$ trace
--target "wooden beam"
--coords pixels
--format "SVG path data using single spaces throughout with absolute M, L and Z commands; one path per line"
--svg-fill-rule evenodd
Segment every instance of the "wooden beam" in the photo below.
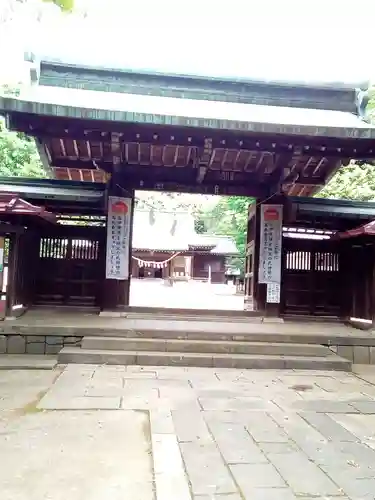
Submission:
M 21 234 L 25 232 L 26 230 L 24 226 L 9 224 L 4 223 L 0 222 L 0 234 L 3 235 L 13 233 L 17 234 Z
M 319 171 L 321 167 L 324 163 L 326 161 L 326 157 L 322 157 L 317 164 L 313 171 L 312 175 L 315 175 L 318 171 L 319 173 Z
M 122 164 L 117 165 L 116 171 L 118 175 L 124 177 L 133 178 L 139 188 L 141 182 L 148 181 L 154 184 L 158 184 L 168 182 L 187 185 L 217 185 L 219 190 L 223 190 L 223 186 L 228 186 L 237 187 L 246 186 L 246 189 L 258 189 L 258 187 L 267 188 L 267 192 L 278 193 L 279 179 L 276 175 L 262 178 L 253 173 L 230 171 L 207 170 L 199 182 L 197 178 L 196 168 L 188 167 L 163 167 Z M 54 160 L 54 167 L 59 168 L 65 167 L 69 169 L 86 170 L 94 171 L 97 168 L 109 172 L 112 167 L 112 163 L 106 162 L 82 162 L 78 160 Z M 319 187 L 324 186 L 324 179 L 320 178 L 304 177 L 298 177 L 296 172 L 296 180 L 283 180 L 282 184 L 294 184 Z M 279 167 L 281 171 L 284 167 L 284 163 L 281 161 Z M 200 167 L 204 169 L 208 167 Z
M 117 175 L 120 177 L 125 177 L 130 178 L 134 177 L 137 181 L 149 179 L 153 182 L 171 182 L 195 184 L 196 182 L 196 170 L 191 167 L 160 167 L 150 166 L 128 165 L 123 164 L 117 171 Z
M 120 175 L 134 176 L 141 179 L 150 178 L 158 182 L 165 180 L 178 182 L 183 181 L 187 181 L 190 183 L 196 183 L 196 168 L 192 167 L 171 167 L 149 166 L 121 163 L 117 169 L 117 173 Z M 248 184 L 251 183 L 261 184 L 259 178 L 252 173 L 231 171 L 208 170 L 202 182 L 206 181 L 213 184 L 218 183 Z M 66 168 L 82 170 L 94 170 L 98 167 L 103 170 L 108 171 L 112 168 L 112 163 L 108 162 L 82 162 L 78 160 L 59 160 L 54 161 L 53 168 Z
M 111 136 L 111 144 L 112 160 L 114 168 L 115 168 L 121 164 L 122 158 L 122 149 L 121 134 L 112 131 Z
M 239 172 L 231 170 L 232 171 L 209 170 L 206 175 L 204 182 L 215 184 L 215 183 L 244 184 L 242 185 L 257 184 L 267 184 L 267 181 L 262 178 L 254 172 Z
M 241 196 L 256 197 L 258 198 L 267 196 L 267 192 L 264 185 L 254 184 L 247 186 L 243 184 L 223 183 L 214 184 L 205 182 L 197 184 L 195 180 L 190 183 L 188 182 L 164 181 L 165 182 L 157 181 L 148 177 L 142 179 L 131 176 L 123 175 L 121 178 L 121 185 L 137 190 L 165 191 L 170 192 L 195 193 L 197 194 L 216 195 Z
M 112 166 L 112 162 L 108 162 L 96 160 L 84 160 L 74 159 L 74 160 L 67 158 L 57 158 L 52 160 L 52 168 L 64 168 L 84 170 L 95 170 L 100 169 L 108 172 Z
M 264 181 L 270 186 L 270 195 L 275 193 L 280 192 L 283 182 L 285 169 L 288 165 L 292 158 L 293 154 L 289 152 L 285 154 L 280 154 L 274 153 L 274 168 L 270 175 L 264 177 Z
M 24 113 L 11 113 L 9 117 L 10 128 L 44 139 L 53 138 L 66 138 L 110 142 L 113 131 L 121 135 L 121 142 L 131 142 L 153 144 L 170 144 L 202 147 L 207 130 L 203 129 L 191 129 L 160 125 L 153 126 L 126 124 L 117 122 L 95 121 L 54 117 L 37 116 Z M 213 148 L 217 147 L 241 150 L 285 153 L 294 149 L 299 146 L 302 153 L 307 156 L 320 156 L 359 159 L 375 159 L 375 149 L 373 140 L 363 139 L 342 139 L 311 136 L 307 137 L 295 136 L 273 136 L 262 134 L 240 134 L 236 132 L 219 130 L 210 132 Z
M 39 155 L 42 165 L 46 173 L 49 177 L 53 177 L 53 170 L 51 167 L 50 159 L 51 161 L 50 153 L 47 145 L 43 145 L 43 143 L 37 138 L 36 137 L 35 142 Z
M 294 184 L 298 185 L 311 186 L 324 186 L 325 184 L 325 180 L 320 178 L 307 177 L 303 177 L 299 176 L 294 182 Z
M 60 202 L 55 204 L 50 203 L 50 200 L 47 201 L 49 202 L 45 204 L 47 210 L 54 212 L 74 215 L 104 215 L 104 206 L 87 205 L 81 204 L 78 202 L 72 202 L 71 204 L 65 203 Z
M 300 176 L 304 169 L 305 165 L 300 163 L 300 159 L 303 152 L 301 147 L 297 147 L 299 148 L 294 149 L 288 164 L 292 164 L 289 173 L 287 173 L 283 176 L 282 183 L 286 185 L 289 184 L 295 185 Z M 310 160 L 310 155 L 309 158 Z
M 203 181 L 206 175 L 208 168 L 204 166 L 199 166 L 198 169 L 196 180 L 198 184 L 201 184 Z
M 209 170 L 199 184 L 196 178 L 196 169 L 189 167 L 180 168 L 174 167 L 156 167 L 133 165 L 126 165 L 122 164 L 117 169 L 117 174 L 128 179 L 133 179 L 136 184 L 138 189 L 145 183 L 154 185 L 168 183 L 174 183 L 191 186 L 198 185 L 204 185 L 218 186 L 218 190 L 221 191 L 227 186 L 232 189 L 239 188 L 246 186 L 246 190 L 250 190 L 267 189 L 268 193 L 271 189 L 275 189 L 271 192 L 277 192 L 274 183 L 270 183 L 268 178 L 260 180 L 258 176 L 246 172 L 224 171 L 226 172 Z M 317 178 L 298 178 L 293 184 L 318 187 L 324 186 L 324 180 Z M 60 164 L 68 168 L 86 170 L 81 168 L 81 164 L 74 161 L 65 161 Z M 93 167 L 89 164 L 87 169 L 93 171 Z M 111 164 L 107 163 L 105 168 L 108 170 Z M 205 188 L 202 187 L 203 193 Z
M 227 139 L 219 138 L 212 138 L 212 149 L 223 149 L 264 153 L 287 154 L 299 145 L 294 143 L 276 142 L 266 138 L 260 141 L 255 138 L 251 139 Z M 129 143 L 140 144 L 194 147 L 204 148 L 204 139 L 198 135 L 174 134 L 146 134 L 128 133 L 118 133 L 120 140 L 123 144 Z M 366 145 L 366 148 L 356 143 L 355 147 L 342 147 L 338 148 L 334 147 L 329 148 L 325 146 L 316 145 L 310 146 L 308 150 L 302 147 L 299 155 L 309 157 L 313 156 L 318 157 L 347 158 L 371 161 L 375 158 L 375 150 L 374 146 Z M 94 142 L 101 142 L 111 144 L 110 133 L 95 131 L 90 131 L 73 133 L 61 130 L 54 132 L 49 130 L 32 133 L 26 132 L 30 135 L 34 135 L 42 140 L 47 141 L 53 138 L 63 138 L 66 140 L 82 140 Z
M 266 185 L 260 181 L 259 177 L 252 173 L 229 171 L 224 172 L 216 170 L 209 170 L 201 183 L 198 183 L 196 177 L 196 169 L 191 167 L 160 167 L 150 166 L 128 165 L 124 165 L 117 171 L 118 175 L 135 178 L 137 182 L 141 180 L 150 180 L 153 182 L 167 182 L 186 183 L 190 185 L 201 184 L 243 186 L 261 186 Z
M 199 152 L 197 160 L 198 170 L 196 179 L 198 184 L 202 183 L 206 175 L 208 170 L 212 163 L 214 157 L 214 153 L 213 144 L 212 138 L 205 138 L 203 148 Z

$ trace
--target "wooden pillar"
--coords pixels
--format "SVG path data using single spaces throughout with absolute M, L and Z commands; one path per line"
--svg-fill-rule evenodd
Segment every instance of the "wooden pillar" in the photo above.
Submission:
M 254 255 L 254 246 L 256 230 L 256 204 L 254 203 L 248 206 L 247 234 L 246 239 L 245 259 L 244 268 L 244 310 L 254 310 L 254 280 L 255 276 Z
M 355 310 L 356 290 L 356 279 L 359 263 L 356 257 L 356 249 L 352 247 L 350 239 L 337 241 L 337 247 L 339 252 L 340 266 L 339 264 L 340 295 L 341 299 L 340 316 L 343 320 L 349 320 L 349 318 L 353 316 L 353 311 Z
M 375 328 L 375 247 L 373 244 L 371 248 L 372 260 L 372 276 L 371 303 L 372 309 L 371 307 L 372 328 Z
M 190 278 L 193 279 L 195 278 L 194 267 L 194 254 L 192 254 L 190 258 L 191 259 L 190 262 Z
M 254 229 L 253 250 L 253 281 L 252 285 L 253 297 L 253 304 L 254 310 L 266 316 L 278 317 L 281 313 L 282 291 L 282 278 L 283 268 L 282 249 L 280 246 L 281 271 L 281 275 L 279 287 L 280 292 L 279 295 L 278 302 L 271 302 L 267 297 L 267 287 L 273 287 L 273 284 L 259 283 L 260 250 L 261 236 L 261 205 L 282 205 L 285 210 L 285 196 L 280 195 L 264 201 L 258 201 L 253 217 L 254 221 L 253 225 Z M 281 232 L 282 228 L 283 219 L 281 222 Z
M 2 234 L 0 237 L 0 319 L 4 319 L 6 315 L 7 301 L 7 295 L 2 293 L 3 291 L 5 268 L 5 253 L 6 239 Z
M 254 222 L 253 223 L 253 272 L 252 288 L 253 300 L 253 310 L 264 314 L 266 305 L 266 285 L 260 284 L 258 280 L 259 276 L 260 248 L 260 231 L 261 227 L 260 220 L 260 204 L 257 200 L 257 203 L 253 217 Z
M 172 258 L 170 262 L 170 278 L 172 278 L 173 280 L 174 276 L 175 262 L 175 258 Z
M 129 306 L 131 273 L 132 269 L 132 241 L 134 206 L 134 190 L 130 190 L 122 187 L 112 175 L 107 187 L 107 226 L 105 246 L 104 252 L 103 267 L 104 274 L 103 279 L 102 310 L 113 311 L 124 309 Z M 128 242 L 127 249 L 121 251 L 128 251 L 128 267 L 126 279 L 121 279 L 109 278 L 107 274 L 107 260 L 109 259 L 108 235 L 112 225 L 112 220 L 109 220 L 109 214 L 111 197 L 116 197 L 124 199 L 124 201 L 130 200 L 130 203 L 126 203 L 130 214 L 128 220 L 129 225 L 128 236 Z
M 1 235 L 0 238 L 0 318 L 1 320 L 5 318 L 7 313 L 7 293 L 3 294 L 3 289 L 5 274 L 5 262 L 6 244 L 6 240 L 5 236 Z M 8 277 L 9 279 L 9 274 Z
M 6 314 L 11 315 L 13 307 L 16 303 L 17 299 L 17 277 L 18 271 L 19 249 L 19 234 L 12 234 L 9 240 L 8 272 L 8 279 L 6 297 Z

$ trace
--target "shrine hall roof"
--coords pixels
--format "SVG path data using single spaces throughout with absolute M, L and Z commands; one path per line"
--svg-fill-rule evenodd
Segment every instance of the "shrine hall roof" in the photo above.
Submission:
M 106 92 L 99 91 L 37 86 L 24 90 L 18 98 L 4 97 L 0 99 L 0 110 L 7 112 L 18 112 L 46 116 L 130 123 L 195 127 L 257 133 L 320 136 L 336 138 L 350 138 L 375 139 L 375 126 L 369 124 L 351 112 L 343 111 L 264 105 L 206 100 Z
M 148 210 L 136 209 L 134 215 L 132 247 L 137 250 L 168 251 L 184 252 L 189 251 L 205 252 L 218 255 L 236 255 L 239 253 L 234 241 L 231 237 L 219 235 L 196 234 L 194 227 L 194 217 L 188 211 L 182 212 L 152 211 Z

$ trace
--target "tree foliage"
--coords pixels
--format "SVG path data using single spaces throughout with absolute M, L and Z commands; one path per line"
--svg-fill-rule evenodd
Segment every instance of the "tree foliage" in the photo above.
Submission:
M 373 122 L 374 124 L 375 120 L 375 86 L 373 86 L 369 92 L 369 97 L 370 97 L 368 105 L 366 110 L 369 120 Z
M 68 12 L 72 11 L 74 7 L 74 0 L 42 0 L 46 2 L 51 2 L 55 4 L 61 8 L 61 10 Z
M 4 121 L 0 121 L 0 176 L 13 177 L 23 177 L 27 178 L 38 177 L 45 177 L 46 175 L 43 169 L 34 140 L 18 133 L 8 131 L 5 127 Z
M 202 225 L 205 233 L 229 236 L 233 238 L 239 251 L 239 256 L 230 259 L 230 264 L 243 270 L 246 247 L 247 223 L 248 205 L 254 202 L 254 199 L 245 197 L 221 197 L 218 203 L 213 207 L 205 210 L 201 210 L 197 218 L 197 224 L 202 230 Z
M 375 166 L 368 164 L 360 164 L 352 162 L 348 166 L 342 167 L 339 170 L 328 183 L 316 196 L 318 197 L 336 199 L 342 199 L 366 201 L 375 201 Z
M 365 164 L 361 162 L 352 162 L 348 165 L 340 168 L 328 183 L 316 196 L 325 198 L 354 200 L 367 201 L 375 201 L 375 165 L 369 164 Z M 369 103 L 367 107 L 367 112 L 368 120 L 374 122 L 375 120 L 375 87 L 369 91 L 370 97 Z

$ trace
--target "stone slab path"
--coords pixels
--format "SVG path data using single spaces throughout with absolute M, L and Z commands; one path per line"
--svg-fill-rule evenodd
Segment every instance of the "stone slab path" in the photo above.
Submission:
M 375 372 L 372 367 L 363 368 L 356 374 L 329 372 L 272 371 L 163 367 L 70 365 L 49 371 L 25 370 L 0 371 L 0 484 L 1 500 L 79 499 L 92 500 L 259 500 L 328 499 L 355 500 L 375 498 Z

